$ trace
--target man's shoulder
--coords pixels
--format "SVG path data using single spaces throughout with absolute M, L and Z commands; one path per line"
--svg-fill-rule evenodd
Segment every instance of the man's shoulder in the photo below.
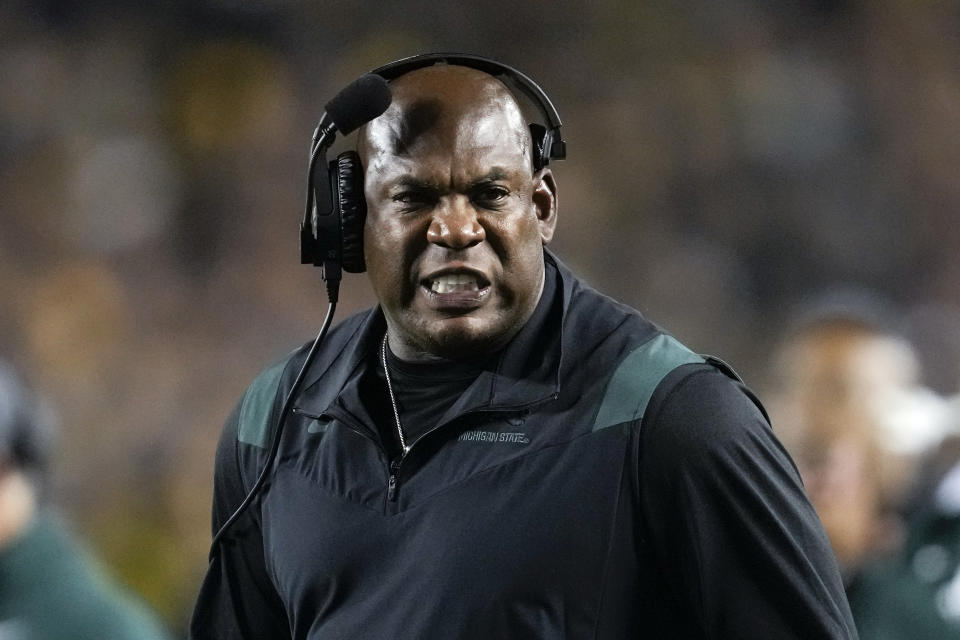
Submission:
M 254 378 L 241 397 L 236 414 L 237 420 L 237 441 L 265 447 L 272 413 L 278 410 L 278 401 L 291 389 L 298 374 L 303 366 L 314 343 L 313 338 L 261 370 Z M 323 372 L 328 370 L 336 360 L 350 350 L 350 346 L 366 322 L 370 320 L 373 310 L 367 309 L 347 317 L 331 328 L 320 345 L 311 365 L 311 370 Z
M 700 355 L 637 310 L 594 289 L 557 261 L 567 291 L 568 303 L 564 332 L 573 337 L 568 343 L 572 357 L 567 365 L 575 369 L 591 361 L 596 382 L 602 385 L 603 391 L 594 423 L 594 430 L 644 417 L 647 407 L 658 408 L 675 390 L 683 386 L 700 401 L 684 404 L 687 409 L 705 406 L 711 398 L 718 397 L 746 414 L 758 409 L 762 423 L 768 422 L 763 406 L 730 366 L 715 357 Z
M 666 333 L 658 333 L 638 344 L 630 344 L 627 349 L 621 350 L 619 360 L 612 363 L 601 403 L 595 419 L 594 430 L 625 422 L 643 418 L 652 397 L 669 375 L 685 365 L 703 364 L 706 360 Z
M 639 311 L 596 290 L 559 263 L 558 269 L 564 282 L 567 301 L 564 323 L 566 370 L 574 376 L 588 376 L 591 386 L 601 391 L 593 424 L 593 431 L 642 418 L 651 398 L 667 375 L 686 364 L 704 364 L 706 360 L 648 319 Z

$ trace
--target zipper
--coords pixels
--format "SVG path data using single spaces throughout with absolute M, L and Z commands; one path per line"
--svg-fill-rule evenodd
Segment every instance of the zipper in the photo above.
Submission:
M 388 482 L 388 489 L 387 496 L 389 501 L 396 502 L 397 490 L 399 483 L 399 473 L 400 465 L 403 461 L 404 455 L 401 456 L 393 460 L 390 465 L 390 472 Z

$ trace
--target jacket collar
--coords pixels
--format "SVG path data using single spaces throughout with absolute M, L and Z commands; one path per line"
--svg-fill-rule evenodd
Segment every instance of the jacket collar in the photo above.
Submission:
M 534 315 L 502 352 L 495 371 L 485 370 L 451 409 L 451 413 L 461 414 L 472 411 L 518 411 L 556 398 L 560 389 L 560 374 L 565 344 L 575 337 L 566 335 L 565 327 L 575 277 L 553 254 L 545 249 L 546 276 L 544 299 L 547 295 L 546 287 L 553 287 L 549 309 Z M 313 415 L 339 413 L 338 407 L 353 414 L 366 415 L 362 407 L 351 406 L 358 401 L 357 382 L 367 366 L 378 361 L 378 351 L 387 326 L 380 307 L 375 307 L 362 314 L 353 332 L 345 338 L 340 346 L 327 347 L 321 351 L 326 355 L 313 364 L 295 406 L 300 411 Z

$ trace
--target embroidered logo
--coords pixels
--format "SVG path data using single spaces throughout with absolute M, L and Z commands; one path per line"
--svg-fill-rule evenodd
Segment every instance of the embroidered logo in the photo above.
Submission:
M 530 441 L 529 437 L 523 432 L 505 432 L 483 431 L 467 431 L 460 434 L 457 441 L 474 442 L 503 443 L 518 444 L 528 444 Z

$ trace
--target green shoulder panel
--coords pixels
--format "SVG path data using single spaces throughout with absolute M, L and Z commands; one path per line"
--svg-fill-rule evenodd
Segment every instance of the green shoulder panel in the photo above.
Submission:
M 664 334 L 659 334 L 633 351 L 624 358 L 610 379 L 596 417 L 593 427 L 594 431 L 641 418 L 658 384 L 671 371 L 682 364 L 706 362 L 702 357 L 691 351 L 671 336 Z
M 287 361 L 286 358 L 261 372 L 250 386 L 244 396 L 239 414 L 238 441 L 263 448 L 268 446 L 272 429 L 270 419 L 275 399 Z

